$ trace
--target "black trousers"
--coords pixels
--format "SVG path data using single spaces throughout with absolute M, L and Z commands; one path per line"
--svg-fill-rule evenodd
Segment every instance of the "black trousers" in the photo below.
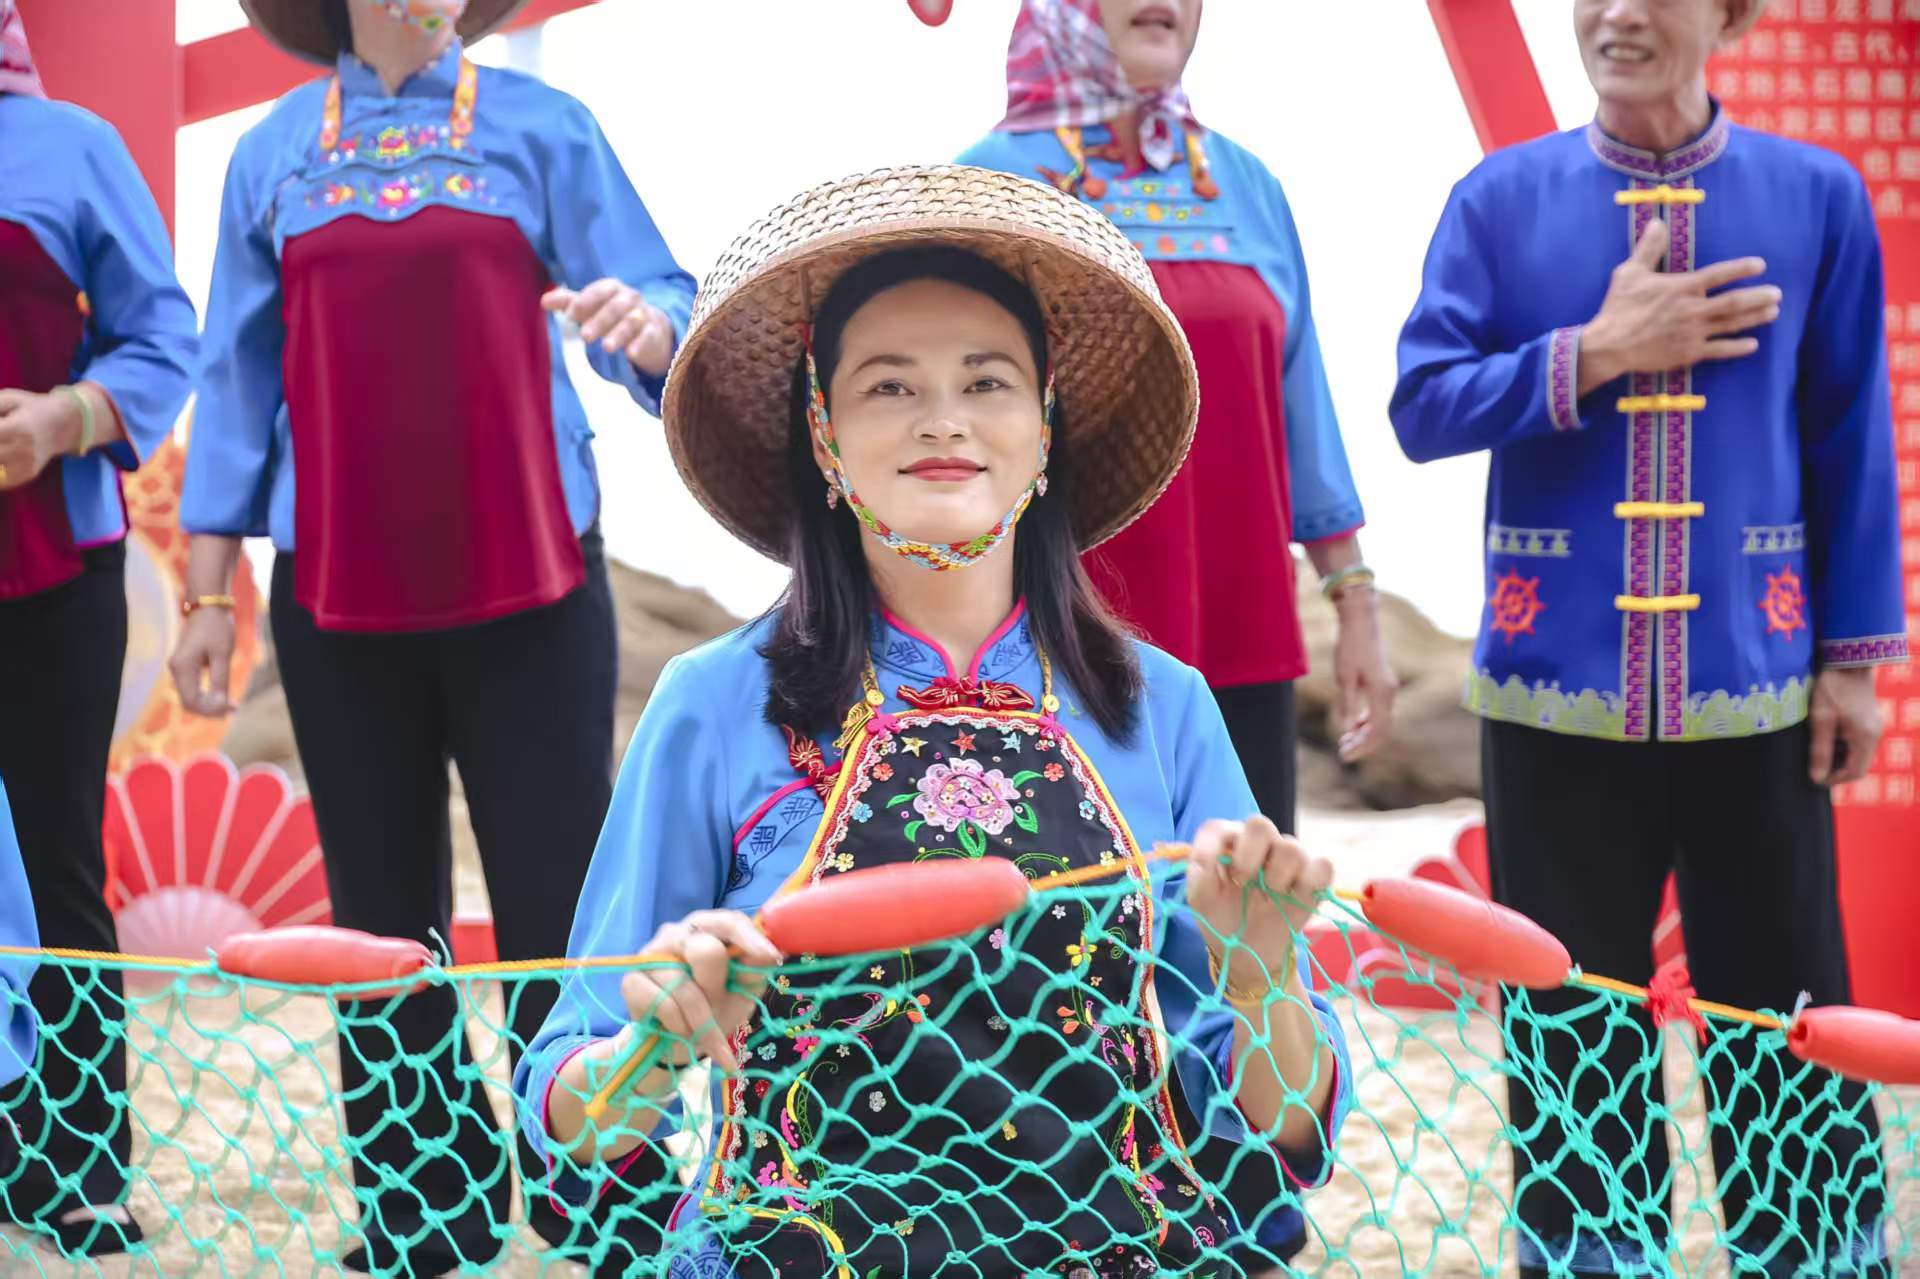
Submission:
M 1808 780 L 1808 727 L 1719 742 L 1623 743 L 1566 736 L 1490 721 L 1483 728 L 1484 781 L 1494 896 L 1555 932 L 1586 971 L 1645 985 L 1652 973 L 1650 939 L 1667 873 L 1675 872 L 1690 970 L 1700 997 L 1745 1007 L 1789 1012 L 1802 990 L 1817 1004 L 1846 1003 L 1851 992 L 1837 897 L 1832 811 L 1828 792 Z M 1610 997 L 1566 989 L 1517 995 L 1506 1010 L 1521 1259 L 1558 1274 L 1635 1273 L 1624 1260 L 1641 1253 L 1663 1258 L 1673 1237 L 1664 1089 L 1655 1034 L 1642 1009 L 1625 1016 Z M 1800 1065 L 1773 1035 L 1715 1022 L 1700 1069 L 1711 1119 L 1711 1145 L 1735 1275 L 1890 1275 L 1881 1253 L 1885 1178 L 1875 1111 L 1863 1088 Z
M 101 836 L 108 760 L 128 638 L 122 543 L 85 552 L 82 576 L 61 587 L 0 605 L 0 669 L 9 673 L 7 703 L 0 706 L 0 779 L 7 788 L 42 946 L 117 951 L 115 924 L 104 897 L 105 873 Z M 96 975 L 49 963 L 34 978 L 28 991 L 42 1027 L 35 1071 L 0 1097 L 0 1110 L 18 1131 L 0 1122 L 0 1218 L 23 1224 L 52 1221 L 79 1204 L 116 1204 L 125 1194 L 132 1136 L 126 1114 L 121 974 L 104 968 Z M 60 1190 L 58 1177 L 78 1178 L 77 1190 Z
M 1274 822 L 1283 833 L 1293 833 L 1296 828 L 1297 753 L 1297 719 L 1294 684 L 1290 681 L 1213 688 L 1232 742 L 1246 772 L 1260 812 Z
M 612 599 L 599 535 L 582 540 L 588 566 L 587 583 L 556 604 L 476 626 L 427 633 L 364 634 L 321 631 L 294 599 L 291 555 L 275 563 L 270 616 L 294 733 L 314 805 L 336 925 L 429 943 L 449 936 L 452 895 L 448 760 L 461 771 L 503 960 L 563 955 L 579 893 L 610 800 L 617 649 Z M 442 986 L 399 1001 L 343 1002 L 338 1011 L 344 1111 L 368 1256 L 352 1263 L 421 1276 L 492 1258 L 511 1234 L 509 1143 L 516 1145 L 533 1225 L 549 1242 L 589 1244 L 591 1231 L 561 1218 L 538 1187 L 545 1165 L 523 1140 L 503 1135 L 485 1084 L 476 1069 L 454 991 Z M 507 987 L 511 1061 L 541 1026 L 557 990 L 550 983 Z

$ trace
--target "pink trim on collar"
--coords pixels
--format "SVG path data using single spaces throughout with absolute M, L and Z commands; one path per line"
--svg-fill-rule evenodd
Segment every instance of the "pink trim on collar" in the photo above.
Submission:
M 957 681 L 962 678 L 951 656 L 940 643 L 911 626 L 887 609 L 881 608 L 881 615 L 887 624 L 907 636 L 929 647 L 940 657 L 949 677 Z M 967 678 L 976 678 L 979 666 L 985 655 L 1015 627 L 1025 615 L 1025 600 L 1021 600 L 978 649 L 970 662 Z

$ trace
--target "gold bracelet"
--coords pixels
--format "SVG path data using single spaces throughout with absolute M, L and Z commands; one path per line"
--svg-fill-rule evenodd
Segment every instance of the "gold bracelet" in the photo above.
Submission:
M 90 401 L 76 386 L 64 385 L 55 389 L 72 397 L 79 406 L 82 414 L 81 436 L 77 452 L 78 456 L 85 457 L 92 447 L 96 430 L 95 411 Z
M 204 608 L 222 608 L 231 611 L 236 607 L 235 597 L 230 594 L 191 596 L 183 599 L 179 608 L 183 618 L 190 617 L 196 612 Z
M 1223 969 L 1212 948 L 1208 947 L 1210 973 L 1222 996 L 1230 1005 L 1240 1009 L 1264 1007 L 1273 992 L 1284 988 L 1292 978 L 1294 965 L 1294 952 L 1291 948 L 1278 976 L 1263 990 L 1253 990 L 1236 985 L 1229 979 L 1223 978 Z

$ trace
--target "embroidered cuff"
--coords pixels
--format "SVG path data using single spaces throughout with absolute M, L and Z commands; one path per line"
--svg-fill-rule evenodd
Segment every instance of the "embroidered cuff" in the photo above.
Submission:
M 1827 668 L 1861 667 L 1905 663 L 1910 656 L 1908 637 L 1904 633 L 1863 638 L 1824 640 L 1820 643 L 1821 666 Z
M 1331 1087 L 1320 1120 L 1320 1150 L 1310 1152 L 1290 1152 L 1274 1140 L 1265 1140 L 1287 1179 L 1297 1191 L 1318 1189 L 1331 1180 L 1335 1164 L 1333 1150 L 1351 1102 L 1347 1071 L 1338 1047 L 1339 1040 L 1330 1040 L 1334 1045 Z M 1236 1087 L 1233 1038 L 1229 1035 L 1221 1061 L 1217 1063 L 1221 1078 L 1250 1136 L 1258 1135 L 1241 1106 Z M 1316 1003 L 1312 1011 L 1325 1033 L 1342 1034 L 1336 1023 L 1329 1029 L 1330 1010 L 1324 1011 Z
M 563 1164 L 556 1158 L 556 1144 L 548 1126 L 551 1095 L 567 1065 L 595 1041 L 583 1039 L 568 1047 L 566 1043 L 552 1045 L 549 1061 L 553 1063 L 542 1087 L 530 1088 L 529 1095 L 538 1098 L 537 1109 L 528 1119 L 529 1136 L 545 1167 L 545 1187 L 550 1203 L 556 1212 L 567 1215 L 570 1203 L 590 1206 L 600 1200 L 614 1181 L 622 1177 L 651 1146 L 652 1138 L 645 1138 L 631 1151 L 611 1165 L 611 1175 L 594 1175 L 593 1171 Z
M 1548 343 L 1546 388 L 1550 421 L 1556 431 L 1573 431 L 1581 428 L 1578 406 L 1578 358 L 1583 325 L 1556 329 L 1551 335 Z

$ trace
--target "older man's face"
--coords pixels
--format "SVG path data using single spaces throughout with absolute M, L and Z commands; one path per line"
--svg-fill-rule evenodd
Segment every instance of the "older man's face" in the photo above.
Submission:
M 1747 12 L 1746 0 L 1575 0 L 1574 11 L 1576 32 L 1589 78 L 1601 100 L 1625 103 L 1655 103 L 1678 96 L 1694 83 L 1734 18 Z

